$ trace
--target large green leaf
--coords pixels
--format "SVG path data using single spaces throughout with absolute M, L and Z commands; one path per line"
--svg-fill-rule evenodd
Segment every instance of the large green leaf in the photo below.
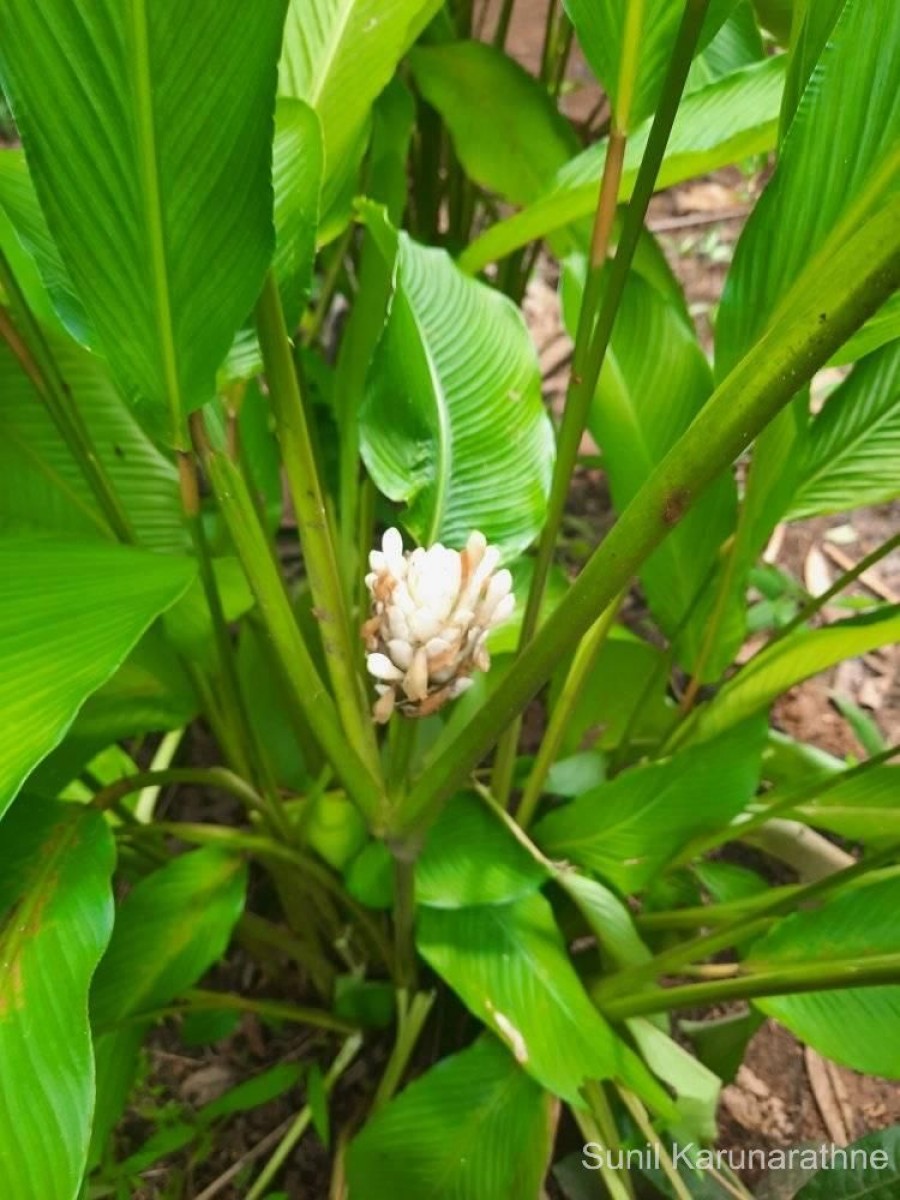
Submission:
M 647 281 L 632 271 L 627 282 L 589 415 L 589 428 L 601 451 L 615 507 L 621 512 L 692 421 L 712 392 L 712 374 L 694 331 L 678 309 Z M 677 631 L 678 661 L 691 668 L 703 643 L 710 599 L 709 579 L 722 544 L 733 530 L 738 505 L 733 477 L 725 474 L 708 489 L 660 547 L 645 561 L 640 577 L 651 609 L 663 630 L 671 636 Z M 563 277 L 563 308 L 568 328 L 575 330 L 585 272 L 585 259 L 568 260 Z M 724 664 L 709 662 L 706 668 L 714 677 Z
M 185 414 L 212 397 L 217 369 L 256 298 L 273 249 L 271 161 L 272 126 L 277 64 L 286 0 L 250 5 L 233 0 L 200 0 L 187 8 L 173 0 L 50 0 L 38 8 L 28 0 L 5 0 L 0 70 L 20 131 L 41 207 L 103 354 L 126 392 L 148 402 L 156 421 L 168 410 L 168 436 L 180 445 Z
M 806 87 L 783 143 L 776 171 L 742 233 L 723 294 L 716 331 L 716 371 L 722 378 L 763 332 L 783 319 L 801 289 L 817 295 L 822 266 L 846 238 L 848 230 L 859 228 L 896 193 L 900 175 L 900 92 L 895 84 L 900 72 L 900 7 L 891 0 L 848 0 L 816 67 L 815 86 Z M 828 297 L 822 296 L 823 313 L 828 311 Z M 869 36 L 876 26 L 880 36 Z
M 748 967 L 757 970 L 852 959 L 864 966 L 868 956 L 900 952 L 900 937 L 896 917 L 900 900 L 900 878 L 895 876 L 858 887 L 830 899 L 817 908 L 799 912 L 779 922 L 771 932 L 754 945 L 747 959 Z M 900 1040 L 896 1037 L 900 1021 L 900 986 L 887 985 L 775 996 L 756 1001 L 759 1007 L 825 1056 L 854 1069 L 892 1078 L 900 1078 Z
M 654 112 L 684 9 L 682 0 L 643 0 L 638 4 L 617 0 L 564 0 L 566 10 L 576 30 L 583 51 L 608 95 L 620 128 L 628 132 Z M 736 4 L 736 0 L 711 0 L 697 49 L 701 50 L 712 38 Z
M 795 1200 L 894 1200 L 900 1191 L 900 1126 L 871 1133 L 846 1148 L 835 1147 L 832 1161 L 815 1174 L 796 1194 Z
M 555 1121 L 553 1101 L 516 1063 L 511 1055 L 493 1038 L 485 1034 L 469 1048 L 438 1063 L 406 1089 L 368 1123 L 353 1142 L 347 1158 L 349 1200 L 396 1200 L 400 1197 L 427 1197 L 436 1200 L 537 1200 L 552 1148 Z
M 378 488 L 391 499 L 407 503 L 401 520 L 420 542 L 462 545 L 472 529 L 479 529 L 510 558 L 530 544 L 543 522 L 553 460 L 553 432 L 542 405 L 538 362 L 520 313 L 505 296 L 464 276 L 444 251 L 420 246 L 390 227 L 381 209 L 365 206 L 365 222 L 386 262 L 393 264 L 395 283 L 389 317 L 372 365 L 360 421 L 363 458 Z
M 440 0 L 290 0 L 284 34 L 284 44 L 279 73 L 279 93 L 306 101 L 318 113 L 324 137 L 325 169 L 323 212 L 327 212 L 352 180 L 364 150 L 372 106 L 395 72 L 398 63 L 440 5 Z
M 114 916 L 110 880 L 115 858 L 113 840 L 101 815 L 86 808 L 24 796 L 4 820 L 0 848 L 0 1174 L 5 1194 L 18 1200 L 75 1200 L 87 1157 L 94 1100 L 94 1066 L 88 1021 L 88 993 L 91 977 L 110 936 Z
M 423 852 L 416 864 L 416 897 L 417 903 L 440 908 L 452 908 L 508 902 L 537 889 L 547 880 L 549 872 L 517 839 L 509 828 L 473 794 L 460 794 L 449 803 L 429 831 Z
M 59 742 L 85 699 L 111 675 L 153 619 L 173 603 L 186 589 L 194 572 L 191 562 L 103 544 L 75 544 L 7 538 L 0 541 L 0 660 L 4 665 L 0 680 L 0 710 L 4 718 L 0 735 L 0 814 L 7 807 L 26 775 Z
M 579 1091 L 586 1080 L 615 1079 L 627 1083 L 655 1103 L 666 1107 L 665 1099 L 635 1055 L 614 1035 L 590 1001 L 568 957 L 550 905 L 541 895 L 534 893 L 508 904 L 454 909 L 421 908 L 418 920 L 418 946 L 423 956 L 480 1019 L 510 1047 L 517 1061 L 550 1091 L 573 1104 L 581 1104 Z
M 0 527 L 66 534 L 81 538 L 108 538 L 108 526 L 84 477 L 37 393 L 7 344 L 0 344 Z M 149 440 L 116 390 L 103 361 L 78 345 L 62 331 L 46 334 L 51 350 L 89 432 L 97 454 L 120 499 L 139 542 L 150 549 L 164 551 L 186 550 L 189 544 L 182 517 L 176 469 Z
M 692 740 L 703 740 L 714 736 L 768 707 L 774 699 L 796 684 L 833 666 L 844 659 L 864 654 L 880 646 L 889 644 L 900 638 L 900 606 L 887 606 L 882 610 L 811 631 L 801 630 L 757 654 L 741 671 L 723 687 L 714 700 L 698 711 L 694 720 L 685 730 Z
M 743 810 L 755 794 L 759 782 L 765 725 L 760 721 L 746 724 L 725 737 L 680 753 L 665 761 L 631 769 L 577 798 L 542 819 L 534 830 L 534 838 L 545 852 L 599 873 L 622 890 L 629 893 L 645 887 L 688 840 L 701 832 L 716 830 Z
M 687 96 L 678 110 L 656 185 L 663 189 L 696 175 L 705 173 L 754 154 L 765 153 L 775 147 L 784 75 L 784 56 L 778 56 L 734 72 Z M 524 245 L 588 216 L 595 210 L 607 145 L 605 139 L 582 152 L 561 168 L 542 196 L 519 212 L 494 225 L 473 241 L 459 259 L 461 267 L 473 273 Z M 620 197 L 623 202 L 630 196 L 649 133 L 649 123 L 638 129 L 627 144 Z
M 516 204 L 529 203 L 543 193 L 552 178 L 577 150 L 579 143 L 570 124 L 560 115 L 545 87 L 511 58 L 489 45 L 471 40 L 418 48 L 409 57 L 416 84 L 424 97 L 441 115 L 451 135 L 456 152 L 468 175 L 476 182 Z
M 95 1046 L 97 1066 L 97 1116 L 91 1138 L 90 1163 L 96 1164 L 123 1109 L 137 1073 L 140 1046 L 150 1022 L 132 1019 L 165 1005 L 198 980 L 225 953 L 234 926 L 243 911 L 246 885 L 246 867 L 239 858 L 211 848 L 186 853 L 139 881 L 118 909 L 113 937 L 98 970 L 90 995 L 91 1022 L 97 1036 Z
M 796 518 L 843 511 L 863 505 L 890 501 L 900 494 L 900 341 L 893 341 L 864 359 L 828 399 L 824 408 L 809 426 L 789 516 Z

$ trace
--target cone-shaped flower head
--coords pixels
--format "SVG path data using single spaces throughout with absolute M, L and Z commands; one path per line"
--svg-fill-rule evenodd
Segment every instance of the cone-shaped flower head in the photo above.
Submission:
M 386 722 L 396 707 L 407 716 L 427 716 L 469 687 L 473 671 L 490 668 L 486 642 L 489 631 L 510 617 L 514 607 L 509 570 L 497 570 L 500 550 L 488 545 L 482 533 L 472 532 L 463 551 L 451 550 L 438 543 L 427 549 L 404 551 L 400 533 L 392 527 L 384 534 L 381 550 L 372 550 L 366 583 L 372 598 L 371 618 L 363 625 L 368 670 L 376 680 L 377 701 L 372 712 L 377 722 Z

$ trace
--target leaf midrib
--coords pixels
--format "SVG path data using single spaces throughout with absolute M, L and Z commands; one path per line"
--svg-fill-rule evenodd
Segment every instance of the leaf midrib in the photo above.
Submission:
M 137 164 L 141 187 L 142 213 L 145 233 L 150 253 L 149 260 L 153 306 L 156 319 L 166 396 L 171 418 L 173 443 L 178 447 L 182 441 L 182 408 L 173 333 L 172 313 L 156 142 L 146 0 L 130 0 L 125 15 L 130 27 L 129 49 L 133 58 L 131 75 L 134 82 L 131 90 L 137 138 Z

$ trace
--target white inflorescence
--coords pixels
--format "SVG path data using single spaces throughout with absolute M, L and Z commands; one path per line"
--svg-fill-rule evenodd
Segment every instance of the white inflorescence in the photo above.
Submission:
M 437 545 L 405 552 L 399 531 L 391 527 L 383 536 L 382 550 L 372 550 L 366 583 L 372 598 L 372 615 L 363 627 L 368 670 L 376 680 L 377 701 L 372 712 L 376 721 L 385 723 L 396 707 L 407 716 L 428 716 L 467 689 L 474 670 L 487 670 L 491 664 L 485 641 L 490 630 L 509 618 L 514 607 L 509 570 L 497 570 L 500 554 L 479 532 L 472 532 L 462 552 Z

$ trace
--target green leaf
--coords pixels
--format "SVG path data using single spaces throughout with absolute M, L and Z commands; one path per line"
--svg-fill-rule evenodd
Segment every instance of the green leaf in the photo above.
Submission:
M 273 249 L 271 162 L 272 124 L 277 63 L 285 6 L 283 0 L 261 5 L 202 0 L 186 9 L 176 2 L 51 0 L 38 9 L 28 0 L 7 0 L 0 71 L 11 102 L 45 219 L 95 333 L 95 348 L 102 351 L 126 394 L 140 396 L 158 423 L 168 411 L 168 434 L 175 445 L 183 444 L 185 415 L 212 398 L 217 370 L 241 321 L 253 306 Z
M 551 1154 L 556 1114 L 551 1097 L 536 1085 L 497 1041 L 486 1034 L 465 1050 L 442 1060 L 409 1086 L 369 1122 L 352 1143 L 346 1160 L 350 1200 L 388 1200 L 426 1196 L 434 1200 L 537 1200 Z
M 322 211 L 327 214 L 356 173 L 366 142 L 372 105 L 394 74 L 397 64 L 440 6 L 440 0 L 291 0 L 288 8 L 279 74 L 279 94 L 307 101 L 321 119 L 326 164 Z
M 650 960 L 651 952 L 641 939 L 628 908 L 618 896 L 599 881 L 577 873 L 569 867 L 563 867 L 556 878 L 557 883 L 566 891 L 580 911 L 597 940 L 600 951 L 617 967 L 639 965 Z
M 580 147 L 572 127 L 555 107 L 546 88 L 512 59 L 490 45 L 470 40 L 417 48 L 410 55 L 409 62 L 418 88 L 428 103 L 439 112 L 452 137 L 456 154 L 471 179 L 515 204 L 525 204 L 539 197 L 549 181 Z M 490 121 L 485 120 L 485 112 L 490 112 Z
M 797 808 L 794 813 L 809 824 L 852 840 L 860 840 L 872 846 L 888 846 L 900 844 L 900 766 L 880 766 L 834 783 L 816 799 Z
M 4 811 L 27 775 L 60 741 L 86 698 L 109 678 L 153 619 L 183 594 L 194 572 L 191 562 L 108 545 L 63 543 L 0 539 L 0 577 L 5 581 L 0 597 L 0 660 L 5 664 L 0 680 L 0 710 L 5 714 L 0 737 L 0 815 Z
M 658 1077 L 675 1092 L 677 1116 L 670 1129 L 676 1142 L 714 1142 L 718 1134 L 716 1114 L 721 1084 L 720 1078 L 649 1019 L 635 1018 L 627 1021 L 627 1026 L 639 1050 Z
M 633 1053 L 614 1035 L 591 1002 L 571 964 L 548 902 L 536 892 L 508 904 L 455 909 L 421 908 L 418 917 L 418 947 L 426 961 L 455 990 L 468 1008 L 509 1046 L 518 1062 L 542 1085 L 571 1104 L 582 1105 L 579 1090 L 587 1079 L 617 1079 L 638 1091 L 655 1105 L 668 1106 L 664 1097 Z
M 614 505 L 621 513 L 691 422 L 713 390 L 712 374 L 693 329 L 658 290 L 632 271 L 627 281 L 589 415 L 589 429 L 602 452 Z M 680 663 L 692 668 L 704 640 L 712 596 L 709 582 L 721 545 L 734 529 L 737 506 L 735 482 L 727 473 L 706 490 L 688 514 L 644 564 L 640 576 L 650 608 L 662 628 L 670 637 L 678 631 L 677 652 Z M 581 299 L 586 263 L 580 256 L 565 263 L 562 291 L 567 326 L 573 331 Z M 707 675 L 717 677 L 723 663 L 707 663 Z
M 183 854 L 138 882 L 118 909 L 113 937 L 97 972 L 91 994 L 91 1015 L 94 1028 L 103 1029 L 128 1018 L 166 1005 L 194 983 L 225 953 L 234 927 L 244 908 L 247 868 L 240 858 L 210 847 Z
M 827 314 L 832 298 L 821 289 L 822 268 L 851 231 L 859 228 L 896 194 L 900 173 L 900 96 L 894 82 L 900 72 L 900 8 L 891 0 L 848 0 L 816 67 L 815 86 L 805 89 L 783 144 L 776 172 L 744 228 L 726 281 L 716 329 L 716 369 L 721 378 L 763 333 L 783 320 L 801 292 L 821 297 L 822 312 Z M 875 25 L 880 30 L 877 39 L 868 35 Z
M 845 659 L 861 655 L 900 638 L 900 605 L 885 607 L 872 613 L 842 621 L 812 631 L 800 630 L 758 653 L 727 683 L 710 703 L 698 711 L 685 731 L 692 741 L 702 741 L 715 736 L 768 707 L 774 699 L 805 679 L 824 671 Z
M 889 501 L 900 495 L 900 478 L 896 467 L 900 456 L 900 340 L 883 347 L 859 363 L 849 376 L 829 397 L 822 411 L 813 419 L 804 443 L 798 483 L 788 516 L 793 519 L 843 511 L 864 505 Z
M 0 1131 L 0 1174 L 6 1194 L 19 1200 L 75 1200 L 86 1162 L 94 1101 L 94 1066 L 88 1021 L 88 993 L 91 977 L 112 931 L 113 907 L 110 880 L 116 855 L 109 829 L 99 813 L 77 806 L 23 797 L 4 820 L 0 845 Z
M 680 0 L 644 0 L 638 5 L 623 4 L 618 0 L 565 0 L 566 11 L 575 28 L 584 54 L 608 95 L 619 127 L 628 133 L 655 110 L 684 9 Z M 736 0 L 711 0 L 698 47 L 698 52 L 709 42 L 735 5 Z
M 900 901 L 900 878 L 895 876 L 861 885 L 828 899 L 817 908 L 799 912 L 779 922 L 772 931 L 754 945 L 746 961 L 748 968 L 762 970 L 813 962 L 821 966 L 832 960 L 855 959 L 863 967 L 868 956 L 899 952 L 900 944 L 896 915 Z M 758 1007 L 828 1058 L 857 1070 L 891 1078 L 900 1078 L 900 1044 L 895 1033 L 900 1025 L 900 986 L 886 985 L 774 996 L 755 1001 Z
M 501 819 L 473 794 L 461 794 L 449 802 L 429 831 L 423 852 L 416 865 L 415 881 L 417 903 L 439 908 L 458 908 L 476 905 L 506 903 L 538 889 L 547 880 L 548 872 L 514 835 Z
M 782 113 L 782 131 L 786 132 L 795 116 L 800 99 L 810 82 L 811 77 L 847 0 L 816 0 L 815 4 L 803 0 L 798 5 L 797 19 L 793 22 L 788 14 L 788 25 L 795 24 L 796 28 L 791 30 L 790 52 Z M 794 0 L 768 0 L 768 4 L 781 3 L 789 7 L 793 6 Z
M 395 286 L 388 320 L 373 361 L 360 420 L 363 459 L 378 488 L 391 499 L 407 503 L 401 520 L 422 545 L 442 541 L 459 547 L 476 528 L 512 558 L 532 541 L 543 522 L 553 462 L 553 435 L 542 404 L 538 363 L 520 312 L 501 294 L 464 276 L 443 250 L 422 247 L 390 228 L 381 209 L 366 205 L 362 216 L 386 262 L 394 264 Z
M 5 341 L 0 347 L 0 525 L 9 530 L 33 530 L 71 535 L 78 538 L 109 538 L 108 526 L 84 477 L 45 407 Z M 99 458 L 125 510 L 138 541 L 147 548 L 170 553 L 186 550 L 190 544 L 183 523 L 176 469 L 152 444 L 115 388 L 104 361 L 83 349 L 62 331 L 44 335 L 86 426 Z
M 759 783 L 765 724 L 756 720 L 711 743 L 685 751 L 665 761 L 631 769 L 544 817 L 534 829 L 534 838 L 545 852 L 596 872 L 627 893 L 644 888 L 693 836 L 720 828 L 743 810 L 752 798 Z
M 751 156 L 768 152 L 776 145 L 779 112 L 784 81 L 784 55 L 742 69 L 686 96 L 677 113 L 656 185 L 658 190 Z M 461 268 L 472 273 L 528 243 L 591 215 L 595 211 L 607 146 L 605 139 L 582 152 L 561 168 L 542 196 L 518 213 L 490 227 L 468 247 L 459 260 Z M 629 199 L 651 127 L 647 123 L 637 130 L 627 144 L 619 200 Z
M 900 1189 L 900 1126 L 896 1126 L 869 1134 L 845 1148 L 834 1147 L 829 1165 L 816 1173 L 797 1193 L 795 1200 L 894 1200 Z
M 0 203 L 22 248 L 35 263 L 50 303 L 47 307 L 54 321 L 58 319 L 82 342 L 88 341 L 90 336 L 89 322 L 41 210 L 23 150 L 8 148 L 0 152 Z M 43 319 L 48 317 L 42 298 L 25 292 L 33 311 Z M 20 287 L 23 282 L 16 271 Z

